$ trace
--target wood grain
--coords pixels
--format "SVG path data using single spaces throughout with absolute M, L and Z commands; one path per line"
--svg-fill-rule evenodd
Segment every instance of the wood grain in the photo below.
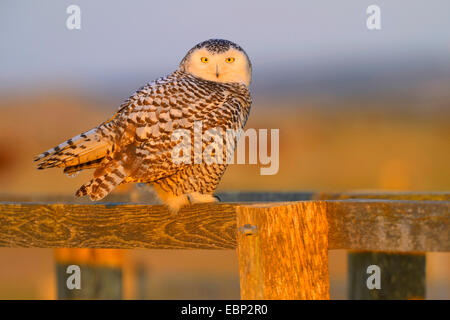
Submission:
M 188 248 L 217 249 L 231 249 L 236 247 L 236 208 L 247 204 L 224 203 L 207 205 L 197 205 L 181 210 L 178 215 L 170 215 L 165 207 L 156 205 L 130 204 L 66 204 L 14 203 L 0 202 L 0 247 L 82 248 L 116 248 L 120 249 L 141 248 L 153 248 L 176 249 Z M 348 249 L 401 252 L 450 251 L 450 201 L 402 201 L 380 200 L 330 200 L 328 201 L 311 201 L 326 209 L 329 228 L 329 249 Z M 284 203 L 279 206 L 292 204 Z M 299 203 L 312 203 L 307 201 Z
M 338 200 L 325 202 L 330 232 L 329 237 L 330 249 L 349 249 L 375 251 L 408 252 L 450 251 L 450 202 L 438 201 L 403 201 L 369 200 Z
M 348 274 L 347 278 L 348 298 L 353 300 L 410 299 L 425 299 L 426 288 L 425 283 L 426 271 L 425 267 L 426 263 L 426 259 L 425 254 L 370 252 L 348 252 Z M 389 193 L 373 192 L 368 193 L 362 192 L 354 192 L 350 193 L 320 194 L 317 198 L 326 199 L 377 199 L 400 200 L 429 201 L 450 201 L 450 194 L 445 192 L 433 192 L 429 193 L 409 192 L 393 192 Z M 368 289 L 366 283 L 368 277 L 367 268 L 370 265 L 376 265 L 380 267 L 381 271 L 381 289 Z
M 207 249 L 226 249 L 235 248 L 236 231 L 235 206 L 227 204 L 219 205 L 197 205 L 181 211 L 178 215 L 171 215 L 164 206 L 110 204 L 87 205 L 75 204 L 53 204 L 49 205 L 36 203 L 21 204 L 13 203 L 1 203 L 0 208 L 0 247 L 79 248 L 120 248 L 124 249 L 139 248 L 178 249 L 186 248 Z
M 409 193 L 383 194 L 347 193 L 341 194 L 279 193 L 269 195 L 262 193 L 247 193 L 243 195 L 230 194 L 224 200 L 246 201 L 305 200 L 310 198 L 330 200 L 275 203 L 266 204 L 232 203 L 193 206 L 183 210 L 177 215 L 170 215 L 164 207 L 158 205 L 106 203 L 93 204 L 71 203 L 60 203 L 59 197 L 47 197 L 44 203 L 26 203 L 0 202 L 0 247 L 85 248 L 109 248 L 232 249 L 239 242 L 240 253 L 243 298 L 327 299 L 324 261 L 328 249 L 347 249 L 400 252 L 450 251 L 450 202 L 448 193 L 413 194 Z M 405 268 L 418 279 L 424 278 L 424 255 L 373 253 L 351 253 L 349 257 L 349 279 L 357 279 L 354 288 L 350 290 L 350 297 L 362 299 L 368 298 L 423 298 L 424 286 L 395 288 L 405 279 L 402 275 Z M 368 263 L 365 254 L 384 266 L 385 274 L 384 285 L 386 289 L 382 295 L 371 293 L 365 296 L 360 289 L 364 289 L 360 278 Z M 97 267 L 83 265 L 91 284 L 86 287 L 97 290 L 83 292 L 91 296 L 118 297 L 121 293 L 120 269 L 100 271 L 108 276 L 102 280 L 113 284 L 104 292 L 99 290 L 99 285 L 95 282 Z M 319 236 L 319 248 L 311 245 L 309 232 L 315 228 L 322 237 L 328 236 L 328 245 Z M 247 236 L 240 234 L 238 229 L 245 218 L 258 223 L 256 238 L 251 224 L 242 230 Z M 68 261 L 57 265 L 58 272 L 63 272 Z M 61 298 L 83 298 L 65 294 L 61 290 Z M 315 288 L 311 279 L 319 279 L 320 287 Z M 121 196 L 114 200 L 127 202 L 127 197 Z M 322 228 L 328 221 L 328 235 Z M 326 218 L 311 220 L 317 214 Z M 147 197 L 142 203 L 153 203 Z M 420 260 L 411 262 L 411 257 Z
M 298 202 L 285 205 L 285 204 L 242 206 L 237 208 L 238 244 L 237 248 L 240 270 L 241 299 L 329 299 L 328 256 L 328 227 L 325 209 L 320 203 L 308 202 Z
M 425 267 L 426 263 L 426 259 L 425 254 L 370 252 L 348 252 L 348 276 L 347 278 L 348 298 L 354 300 L 408 299 L 425 299 L 426 288 L 425 283 L 426 271 Z M 338 193 L 330 194 L 322 193 L 314 197 L 324 199 L 377 199 L 400 200 L 429 201 L 450 201 L 450 194 L 445 192 L 433 192 L 429 193 L 411 192 L 393 192 L 389 193 L 373 192 L 353 192 L 349 193 Z M 368 277 L 367 268 L 370 265 L 376 265 L 380 267 L 381 271 L 381 289 L 368 289 L 366 283 Z

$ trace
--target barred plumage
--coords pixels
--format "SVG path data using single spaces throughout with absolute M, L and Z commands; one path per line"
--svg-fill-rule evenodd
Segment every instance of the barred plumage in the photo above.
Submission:
M 121 105 L 118 112 L 109 120 L 89 131 L 81 134 L 37 156 L 34 161 L 40 161 L 37 168 L 63 167 L 66 174 L 89 168 L 95 168 L 93 179 L 81 187 L 77 192 L 77 196 L 89 195 L 92 200 L 102 199 L 118 184 L 132 182 L 144 182 L 153 185 L 163 201 L 174 211 L 189 203 L 215 201 L 213 194 L 226 168 L 226 163 L 201 164 L 189 163 L 176 163 L 171 159 L 172 151 L 176 144 L 172 139 L 173 132 L 178 129 L 194 130 L 194 121 L 202 121 L 202 133 L 206 134 L 209 129 L 215 128 L 223 133 L 228 129 L 238 130 L 244 126 L 250 110 L 251 100 L 248 85 L 250 80 L 251 66 L 247 56 L 240 47 L 226 40 L 209 40 L 191 49 L 183 60 L 178 70 L 141 88 Z M 230 66 L 221 63 L 222 55 L 226 56 L 231 54 L 238 56 L 242 65 Z M 197 55 L 209 55 L 211 61 L 216 61 L 216 66 L 201 65 Z M 202 153 L 206 146 L 202 141 Z

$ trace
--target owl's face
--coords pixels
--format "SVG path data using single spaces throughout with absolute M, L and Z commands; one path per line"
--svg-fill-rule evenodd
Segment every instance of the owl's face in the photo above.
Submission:
M 180 69 L 200 78 L 217 82 L 230 83 L 234 82 L 243 83 L 248 86 L 251 80 L 251 64 L 248 57 L 242 48 L 231 42 L 226 40 L 221 40 L 213 39 L 201 43 L 189 51 L 180 64 Z

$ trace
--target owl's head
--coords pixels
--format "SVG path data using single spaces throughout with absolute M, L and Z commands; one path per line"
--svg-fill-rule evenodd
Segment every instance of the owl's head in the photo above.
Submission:
M 179 69 L 200 78 L 212 81 L 226 83 L 233 83 L 231 82 L 243 83 L 249 87 L 252 71 L 251 63 L 245 51 L 239 46 L 231 41 L 219 39 L 211 39 L 200 43 L 190 50 L 183 59 L 180 64 Z

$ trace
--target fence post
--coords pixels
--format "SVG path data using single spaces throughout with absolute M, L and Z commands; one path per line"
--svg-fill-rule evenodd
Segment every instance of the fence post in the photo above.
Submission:
M 116 249 L 71 249 L 66 248 L 62 249 L 55 249 L 56 270 L 57 282 L 57 299 L 123 299 L 122 270 L 124 255 L 124 251 Z M 77 265 L 80 269 L 81 288 L 68 288 L 67 283 L 68 278 L 75 273 L 67 273 L 67 268 L 71 265 Z
M 388 300 L 425 299 L 425 254 L 409 254 L 374 252 L 350 252 L 348 255 L 348 298 L 354 300 Z M 380 269 L 380 289 L 369 289 L 366 282 L 371 273 L 367 274 L 367 268 L 371 265 L 377 265 Z
M 329 299 L 328 250 L 328 227 L 325 206 L 320 202 L 303 202 L 280 206 L 275 203 L 241 206 L 237 207 L 237 223 L 238 233 L 237 240 L 238 244 L 237 249 L 239 261 L 241 295 L 241 299 Z

